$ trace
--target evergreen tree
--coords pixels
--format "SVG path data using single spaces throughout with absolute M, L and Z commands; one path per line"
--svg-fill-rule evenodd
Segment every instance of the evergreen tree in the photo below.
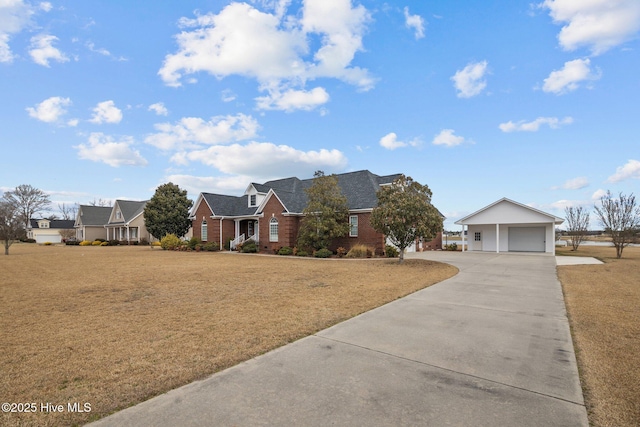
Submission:
M 145 206 L 144 213 L 145 224 L 147 229 L 155 238 L 160 239 L 168 234 L 173 234 L 177 236 L 184 236 L 188 231 L 191 226 L 191 221 L 189 217 L 189 212 L 193 202 L 187 198 L 187 191 L 172 183 L 168 183 L 159 186 L 156 190 L 154 195 Z
M 342 193 L 338 184 L 338 178 L 334 175 L 325 176 L 323 171 L 316 171 L 312 186 L 305 190 L 309 201 L 303 212 L 305 216 L 301 222 L 298 237 L 298 247 L 306 248 L 310 247 L 316 250 L 328 248 L 334 238 L 345 236 L 349 230 L 348 217 L 349 211 L 346 197 Z

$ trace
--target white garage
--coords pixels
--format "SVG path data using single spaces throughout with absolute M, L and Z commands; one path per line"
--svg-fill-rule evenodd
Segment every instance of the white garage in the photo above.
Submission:
M 467 250 L 472 251 L 513 252 L 524 252 L 555 253 L 555 226 L 563 223 L 564 219 L 555 216 L 506 198 L 503 198 L 455 222 L 463 227 L 463 250 L 466 239 L 468 241 Z

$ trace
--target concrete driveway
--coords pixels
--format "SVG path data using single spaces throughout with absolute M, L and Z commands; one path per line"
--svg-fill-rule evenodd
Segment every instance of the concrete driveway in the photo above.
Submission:
M 210 426 L 298 425 L 311 426 L 588 426 L 560 284 L 557 279 L 555 257 L 477 253 L 430 252 L 410 255 L 451 263 L 461 270 L 455 277 L 205 379 L 180 388 L 96 422 L 95 426 Z

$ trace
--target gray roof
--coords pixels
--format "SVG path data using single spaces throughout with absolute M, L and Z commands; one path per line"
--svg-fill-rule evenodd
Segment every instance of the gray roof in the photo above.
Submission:
M 52 229 L 74 229 L 74 220 L 59 220 L 55 219 L 50 221 L 49 228 Z M 43 219 L 30 219 L 30 225 L 32 229 L 38 229 L 38 221 L 40 221 Z
M 111 223 L 125 223 L 129 222 L 136 217 L 142 213 L 147 202 L 147 201 L 116 200 L 114 207 L 119 206 L 123 219 L 122 221 L 114 221 Z
M 367 170 L 352 172 L 336 175 L 340 189 L 347 199 L 347 203 L 350 210 L 371 209 L 377 206 L 377 192 L 382 184 L 390 184 L 402 174 L 397 174 L 382 176 L 374 174 Z M 263 184 L 251 183 L 258 192 L 265 193 L 272 189 L 290 213 L 302 213 L 307 204 L 308 200 L 305 190 L 313 185 L 313 178 L 302 180 L 296 177 L 287 178 L 269 181 Z M 248 207 L 247 195 L 239 197 L 207 193 L 201 193 L 204 197 L 216 216 L 247 216 L 256 214 L 255 208 Z
M 108 207 L 85 205 L 80 205 L 78 214 L 80 219 L 80 223 L 85 226 L 103 226 L 108 223 L 109 219 L 112 209 L 112 207 Z
M 248 208 L 248 203 L 247 196 L 232 196 L 209 193 L 202 193 L 203 197 L 212 209 L 215 216 L 246 216 L 255 215 L 256 207 Z

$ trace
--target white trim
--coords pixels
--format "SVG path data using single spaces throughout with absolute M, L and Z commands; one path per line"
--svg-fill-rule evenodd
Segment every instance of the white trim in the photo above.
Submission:
M 504 197 L 499 200 L 473 213 L 462 218 L 455 222 L 455 224 L 465 224 L 471 218 L 483 212 L 504 201 L 511 203 L 515 205 L 529 210 L 545 216 L 554 219 L 554 223 L 559 225 L 564 222 L 564 219 L 531 207 Z

